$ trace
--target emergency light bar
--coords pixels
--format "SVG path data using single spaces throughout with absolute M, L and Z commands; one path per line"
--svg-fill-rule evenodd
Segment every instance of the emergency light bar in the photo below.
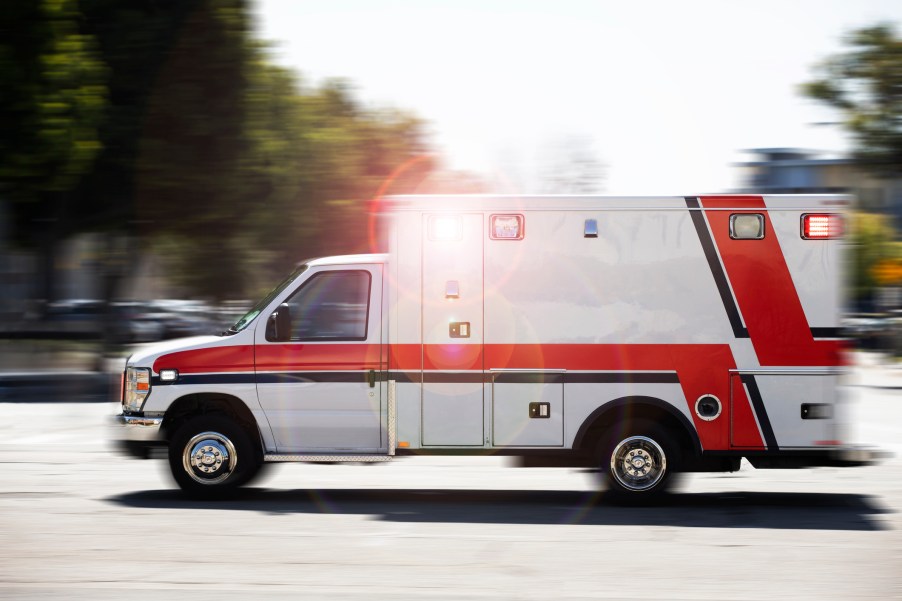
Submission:
M 843 233 L 843 228 L 842 217 L 837 214 L 804 214 L 802 217 L 802 224 L 801 233 L 803 239 L 831 239 L 840 238 Z

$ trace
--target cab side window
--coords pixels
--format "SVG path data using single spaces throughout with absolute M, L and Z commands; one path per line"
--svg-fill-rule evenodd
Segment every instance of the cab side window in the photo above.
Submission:
M 290 341 L 341 340 L 366 340 L 367 334 L 371 277 L 369 272 L 362 270 L 350 270 L 346 271 L 328 271 L 315 274 L 291 297 L 286 301 L 291 314 Z

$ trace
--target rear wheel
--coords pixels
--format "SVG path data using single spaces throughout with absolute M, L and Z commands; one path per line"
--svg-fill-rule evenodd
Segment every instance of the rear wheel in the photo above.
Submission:
M 169 448 L 169 464 L 174 478 L 179 486 L 191 496 L 202 498 L 227 497 L 255 476 L 261 465 L 261 458 L 246 430 L 225 415 L 207 415 L 192 418 L 179 427 L 172 438 Z
M 636 500 L 657 498 L 667 490 L 673 475 L 679 468 L 679 449 L 668 432 L 656 424 L 649 422 L 638 422 L 626 430 L 620 429 L 610 432 L 602 446 L 600 461 L 601 471 L 606 474 L 610 494 L 619 499 L 631 499 Z

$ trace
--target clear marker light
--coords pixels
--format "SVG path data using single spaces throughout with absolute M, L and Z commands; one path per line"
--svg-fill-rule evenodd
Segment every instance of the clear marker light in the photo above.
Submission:
M 763 214 L 735 214 L 730 216 L 730 235 L 732 239 L 751 240 L 758 240 L 764 238 L 765 233 L 764 226 L 764 219 Z
M 524 219 L 522 215 L 517 214 L 515 215 L 491 215 L 491 223 L 490 238 L 497 240 L 519 240 L 523 239 L 524 233 Z

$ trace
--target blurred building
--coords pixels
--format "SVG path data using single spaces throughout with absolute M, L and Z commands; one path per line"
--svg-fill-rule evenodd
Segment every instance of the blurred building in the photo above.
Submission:
M 35 251 L 16 248 L 11 241 L 8 207 L 0 201 L 0 282 L 0 333 L 29 327 L 26 322 L 36 317 L 40 306 L 41 286 L 38 255 Z M 102 281 L 106 261 L 112 260 L 103 234 L 87 233 L 75 236 L 62 242 L 56 257 L 53 286 L 55 299 L 59 301 L 95 300 L 103 298 Z M 128 260 L 134 262 L 129 271 L 130 275 L 119 292 L 119 300 L 150 300 L 175 297 L 179 292 L 169 281 L 159 259 L 152 252 L 145 252 L 138 258 L 118 257 L 118 260 Z
M 819 151 L 795 148 L 758 148 L 745 151 L 751 159 L 737 164 L 743 171 L 743 184 L 738 192 L 775 193 L 848 193 L 854 195 L 861 210 L 891 214 L 896 218 L 897 224 L 902 225 L 902 178 L 891 180 L 879 179 L 849 158 L 829 155 Z
M 0 279 L 3 283 L 0 287 L 0 325 L 21 318 L 27 310 L 27 300 L 31 295 L 34 284 L 32 275 L 35 269 L 35 260 L 33 255 L 15 250 L 10 242 L 10 238 L 12 226 L 9 217 L 8 209 L 5 203 L 0 200 Z

